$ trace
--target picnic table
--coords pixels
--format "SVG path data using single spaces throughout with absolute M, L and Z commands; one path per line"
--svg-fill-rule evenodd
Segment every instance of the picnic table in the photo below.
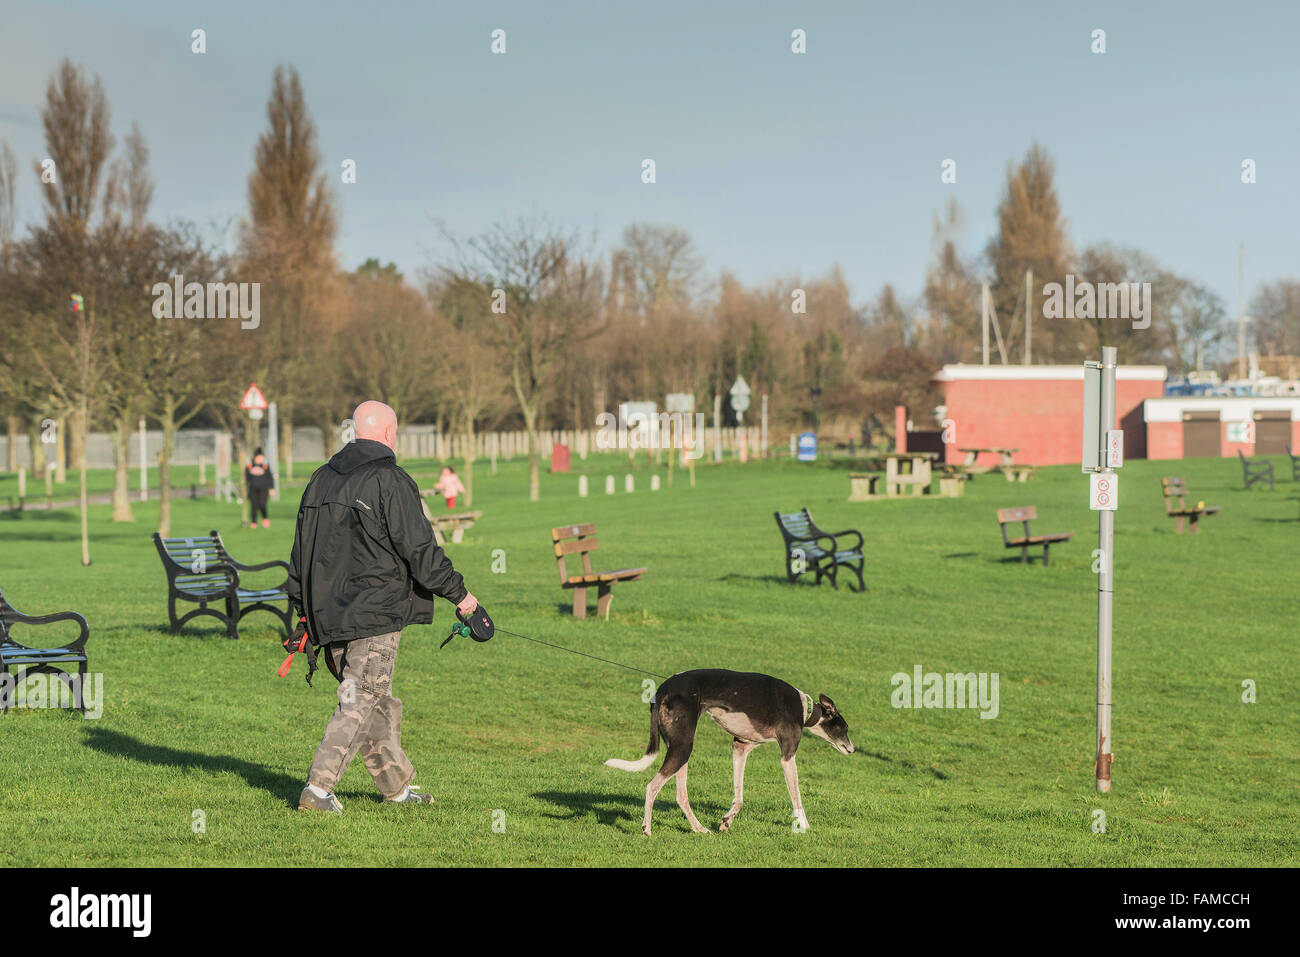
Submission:
M 933 464 L 938 457 L 936 453 L 927 452 L 907 453 L 894 452 L 886 456 L 886 496 L 895 497 L 903 495 L 905 489 L 909 489 L 912 496 L 929 495 Z
M 993 466 L 976 467 L 977 460 L 980 454 L 995 454 L 999 456 L 1000 460 L 999 464 L 1001 468 L 1009 468 L 1013 466 L 1013 455 L 1020 450 L 1016 448 L 984 447 L 980 448 L 962 448 L 958 450 L 966 455 L 964 466 L 968 473 L 993 471 Z

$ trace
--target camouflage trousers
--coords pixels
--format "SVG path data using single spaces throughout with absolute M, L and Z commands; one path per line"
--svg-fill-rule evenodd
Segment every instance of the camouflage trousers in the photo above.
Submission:
M 339 780 L 359 751 L 379 791 L 387 798 L 398 797 L 412 781 L 415 771 L 400 745 L 402 702 L 391 695 L 397 648 L 401 631 L 326 646 L 321 652 L 330 655 L 335 669 L 342 677 L 338 692 L 339 704 L 333 713 L 315 755 L 308 777 L 308 783 L 332 793 Z

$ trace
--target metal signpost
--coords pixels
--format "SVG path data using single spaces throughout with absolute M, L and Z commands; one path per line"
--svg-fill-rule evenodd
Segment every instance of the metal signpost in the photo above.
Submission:
M 252 383 L 246 391 L 239 405 L 240 409 L 247 412 L 250 420 L 246 428 L 246 441 L 249 456 L 257 444 L 259 431 L 257 424 L 263 417 L 268 407 L 267 401 L 256 383 Z M 241 524 L 246 524 L 250 516 L 249 504 L 243 492 L 243 475 L 241 467 L 240 484 Z
M 1090 474 L 1090 509 L 1099 511 L 1098 560 L 1096 567 L 1098 575 L 1097 712 L 1096 739 L 1096 785 L 1099 792 L 1110 792 L 1113 738 L 1111 730 L 1112 690 L 1112 664 L 1113 548 L 1114 514 L 1118 504 L 1118 468 L 1122 466 L 1123 432 L 1115 428 L 1115 390 L 1117 351 L 1114 347 L 1103 347 L 1101 362 L 1089 361 L 1084 363 L 1084 393 L 1082 471 Z

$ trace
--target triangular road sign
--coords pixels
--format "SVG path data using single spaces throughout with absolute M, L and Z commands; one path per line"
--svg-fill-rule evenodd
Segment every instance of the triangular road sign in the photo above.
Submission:
M 238 407 L 243 410 L 265 410 L 269 407 L 267 401 L 257 385 L 253 382 L 245 393 Z

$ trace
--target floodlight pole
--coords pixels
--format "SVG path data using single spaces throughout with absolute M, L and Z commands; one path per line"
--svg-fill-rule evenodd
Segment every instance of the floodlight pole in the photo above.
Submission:
M 1112 629 L 1114 556 L 1113 552 L 1114 510 L 1100 510 L 1098 545 L 1100 552 L 1098 584 L 1097 703 L 1097 739 L 1096 784 L 1098 792 L 1109 793 L 1111 785 L 1112 739 L 1111 727 L 1112 705 Z M 1103 435 L 1115 426 L 1115 403 L 1117 350 L 1113 347 L 1103 347 L 1101 365 L 1100 410 L 1100 431 Z M 1115 473 L 1103 456 L 1099 471 L 1106 475 Z

